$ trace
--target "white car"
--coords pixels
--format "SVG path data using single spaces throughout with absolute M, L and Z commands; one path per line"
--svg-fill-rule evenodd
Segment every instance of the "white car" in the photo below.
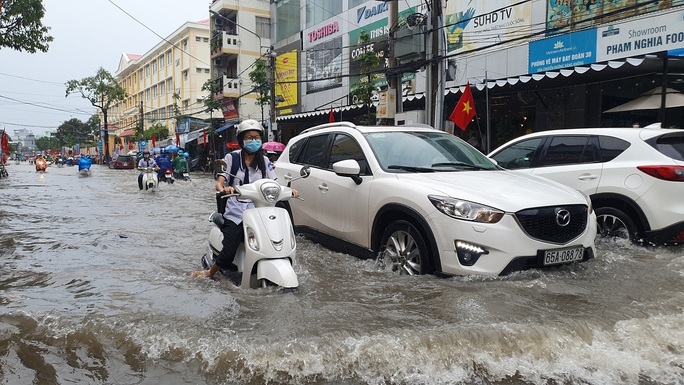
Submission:
M 597 217 L 599 236 L 628 238 L 637 243 L 664 244 L 684 243 L 684 130 L 672 129 L 662 129 L 658 127 L 631 128 L 599 128 L 565 129 L 538 132 L 517 138 L 499 147 L 489 154 L 500 166 L 521 173 L 546 177 L 581 191 L 590 197 Z
M 369 127 L 340 122 L 313 127 L 291 139 L 278 161 L 276 172 L 281 183 L 298 175 L 303 164 L 312 166 L 309 178 L 294 182 L 303 200 L 288 201 L 296 230 L 332 249 L 364 258 L 380 258 L 395 270 L 407 274 L 470 275 L 501 275 L 519 270 L 559 265 L 576 261 L 585 261 L 595 256 L 596 220 L 588 197 L 577 191 L 550 180 L 503 170 L 470 145 L 453 135 L 428 127 Z

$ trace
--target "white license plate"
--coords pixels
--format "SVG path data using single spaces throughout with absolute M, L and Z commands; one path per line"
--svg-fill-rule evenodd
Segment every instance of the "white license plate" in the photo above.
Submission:
M 557 250 L 545 251 L 543 265 L 552 265 L 566 263 L 583 259 L 584 247 L 579 247 L 577 248 L 565 249 Z

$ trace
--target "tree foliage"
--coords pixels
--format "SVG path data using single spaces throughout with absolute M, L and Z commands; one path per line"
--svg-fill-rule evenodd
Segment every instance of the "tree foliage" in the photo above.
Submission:
M 60 150 L 61 148 L 59 141 L 56 137 L 52 136 L 44 136 L 36 139 L 36 148 L 40 151 L 56 150 Z
M 261 59 L 257 59 L 254 64 L 254 68 L 248 75 L 253 85 L 253 89 L 258 95 L 256 100 L 256 104 L 262 107 L 265 105 L 270 104 L 270 94 L 268 66 L 265 61 Z
M 380 59 L 377 53 L 371 49 L 367 49 L 364 53 L 358 55 L 355 59 L 360 62 L 360 74 L 367 75 L 360 77 L 359 81 L 351 85 L 350 93 L 353 99 L 356 99 L 359 103 L 367 106 L 367 113 L 361 119 L 361 124 L 375 124 L 375 114 L 371 113 L 373 91 L 377 91 L 375 84 L 375 80 L 379 75 L 371 71 L 380 65 Z M 365 30 L 360 32 L 359 43 L 360 46 L 370 46 L 370 36 Z
M 74 118 L 64 122 L 59 126 L 54 136 L 61 146 L 71 147 L 77 144 L 93 143 L 93 139 L 98 133 L 98 129 L 97 122 L 91 117 L 88 122 L 83 122 L 78 119 Z
M 108 136 L 107 130 L 108 123 L 107 119 L 108 111 L 112 106 L 124 100 L 127 96 L 126 92 L 124 89 L 108 71 L 100 67 L 94 76 L 84 78 L 80 80 L 69 80 L 66 84 L 66 97 L 74 93 L 78 93 L 84 98 L 90 101 L 91 105 L 99 109 L 103 115 L 106 136 Z M 109 157 L 109 142 L 108 137 L 104 138 L 105 154 Z
M 0 49 L 5 47 L 19 51 L 25 51 L 31 53 L 35 53 L 38 51 L 47 52 L 50 43 L 54 40 L 48 33 L 50 28 L 42 25 L 42 19 L 46 13 L 41 0 L 0 0 Z

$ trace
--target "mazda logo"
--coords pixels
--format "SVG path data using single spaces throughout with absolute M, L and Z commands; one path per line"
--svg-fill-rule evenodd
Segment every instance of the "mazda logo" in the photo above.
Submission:
M 556 209 L 556 222 L 559 226 L 563 227 L 567 226 L 570 222 L 570 212 L 563 208 L 559 208 L 561 209 Z

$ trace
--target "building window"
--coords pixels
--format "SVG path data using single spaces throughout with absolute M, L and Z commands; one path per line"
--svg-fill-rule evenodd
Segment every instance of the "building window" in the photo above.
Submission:
M 155 60 L 153 60 L 151 64 L 152 66 L 152 72 L 154 75 L 157 71 L 157 61 Z
M 202 41 L 206 43 L 209 42 L 209 38 L 208 37 L 204 37 L 203 36 Z
M 196 42 L 200 42 L 201 41 L 201 37 L 200 36 L 196 36 Z
M 276 25 L 276 41 L 280 41 L 295 35 L 298 35 L 300 31 L 300 3 L 296 1 L 292 1 L 278 0 L 276 4 L 276 10 L 278 23 Z
M 160 95 L 164 95 L 166 92 L 165 86 L 166 84 L 165 82 L 161 82 L 159 85 L 159 91 Z
M 306 24 L 307 28 L 322 22 L 342 13 L 342 2 L 338 0 L 318 0 L 314 2 L 307 2 L 306 7 Z
M 348 6 L 350 9 L 355 7 L 366 2 L 370 0 L 348 0 Z
M 167 83 L 167 88 L 169 93 L 171 93 L 173 89 L 173 84 L 172 79 L 168 79 L 166 83 Z
M 145 67 L 145 76 L 146 78 L 150 76 L 150 67 L 151 66 L 147 65 Z
M 256 31 L 255 31 L 258 36 L 262 38 L 270 38 L 270 18 L 256 17 Z
M 188 80 L 188 70 L 184 70 L 183 73 L 183 80 L 186 81 Z
M 187 51 L 188 47 L 188 39 L 184 39 L 181 44 L 182 48 L 183 51 Z
M 160 55 L 158 59 L 159 65 L 159 69 L 161 70 L 164 66 L 164 55 Z
M 180 59 L 176 59 L 176 66 L 177 68 L 180 64 Z
M 150 90 L 148 89 L 146 90 L 145 91 L 145 98 L 146 100 L 150 100 Z
M 210 69 L 209 68 L 205 68 L 204 71 L 204 73 L 210 73 Z
M 202 68 L 197 67 L 196 70 L 197 73 L 202 73 Z
M 189 105 L 189 100 L 183 100 L 182 105 L 183 109 L 186 110 L 188 109 Z
M 156 85 L 152 87 L 152 97 L 155 98 L 157 97 L 157 87 Z
M 161 109 L 160 110 L 160 120 L 165 120 L 166 118 L 166 110 L 167 109 L 163 108 Z

